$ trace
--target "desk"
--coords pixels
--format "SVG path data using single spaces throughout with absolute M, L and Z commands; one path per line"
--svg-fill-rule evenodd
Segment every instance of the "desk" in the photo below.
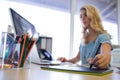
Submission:
M 120 70 L 119 70 L 116 68 L 115 67 L 113 73 L 108 74 L 104 76 L 95 76 L 91 75 L 77 74 L 68 73 L 62 72 L 58 72 L 52 71 L 42 70 L 40 69 L 40 65 L 38 65 L 32 64 L 32 67 L 28 69 L 1 69 L 0 72 L 0 80 L 120 80 Z

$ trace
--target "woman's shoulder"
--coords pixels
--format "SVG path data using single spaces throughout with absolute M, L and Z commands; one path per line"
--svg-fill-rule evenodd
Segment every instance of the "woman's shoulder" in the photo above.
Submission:
M 100 42 L 110 42 L 111 38 L 111 36 L 109 34 L 105 33 L 103 34 L 99 34 L 98 39 Z
M 102 34 L 99 34 L 98 37 L 99 39 L 104 38 L 109 38 L 110 40 L 110 35 L 106 33 Z

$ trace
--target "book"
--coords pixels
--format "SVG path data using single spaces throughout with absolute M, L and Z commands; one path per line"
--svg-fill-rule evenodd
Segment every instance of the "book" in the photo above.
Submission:
M 58 71 L 61 72 L 66 72 L 80 74 L 85 74 L 89 75 L 102 76 L 110 73 L 114 71 L 111 69 L 96 69 L 98 68 L 89 69 L 88 67 L 84 67 L 80 66 L 82 67 L 68 66 L 41 66 L 41 69 L 44 70 Z

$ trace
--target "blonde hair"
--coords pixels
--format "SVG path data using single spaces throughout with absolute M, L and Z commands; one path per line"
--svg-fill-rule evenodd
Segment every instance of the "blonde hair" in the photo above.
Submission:
M 107 33 L 106 29 L 105 31 L 102 24 L 101 15 L 100 15 L 98 10 L 95 6 L 88 4 L 86 5 L 85 5 L 79 10 L 86 10 L 86 13 L 89 19 L 90 17 L 91 20 L 90 25 L 93 30 L 98 34 Z M 85 34 L 86 30 L 85 28 L 83 31 L 83 38 L 86 38 Z
M 101 33 L 106 33 L 106 32 L 103 27 L 102 24 L 101 17 L 98 10 L 95 6 L 89 4 L 84 6 L 80 9 L 85 9 L 88 17 L 91 19 L 90 25 L 92 29 L 96 31 L 96 32 L 100 34 Z

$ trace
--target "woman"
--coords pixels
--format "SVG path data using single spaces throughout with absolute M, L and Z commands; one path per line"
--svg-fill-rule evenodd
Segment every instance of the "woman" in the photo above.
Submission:
M 82 23 L 83 29 L 83 33 L 82 42 L 81 42 L 77 56 L 71 59 L 66 59 L 65 57 L 61 57 L 57 59 L 63 62 L 70 62 L 75 63 L 80 60 L 82 61 L 82 64 L 90 64 L 92 63 L 95 67 L 102 68 L 108 68 L 110 63 L 111 55 L 110 53 L 112 48 L 110 40 L 111 38 L 109 34 L 104 30 L 101 20 L 101 18 L 97 9 L 92 5 L 87 5 L 83 6 L 80 10 L 80 18 Z M 99 48 L 100 43 L 101 45 Z

